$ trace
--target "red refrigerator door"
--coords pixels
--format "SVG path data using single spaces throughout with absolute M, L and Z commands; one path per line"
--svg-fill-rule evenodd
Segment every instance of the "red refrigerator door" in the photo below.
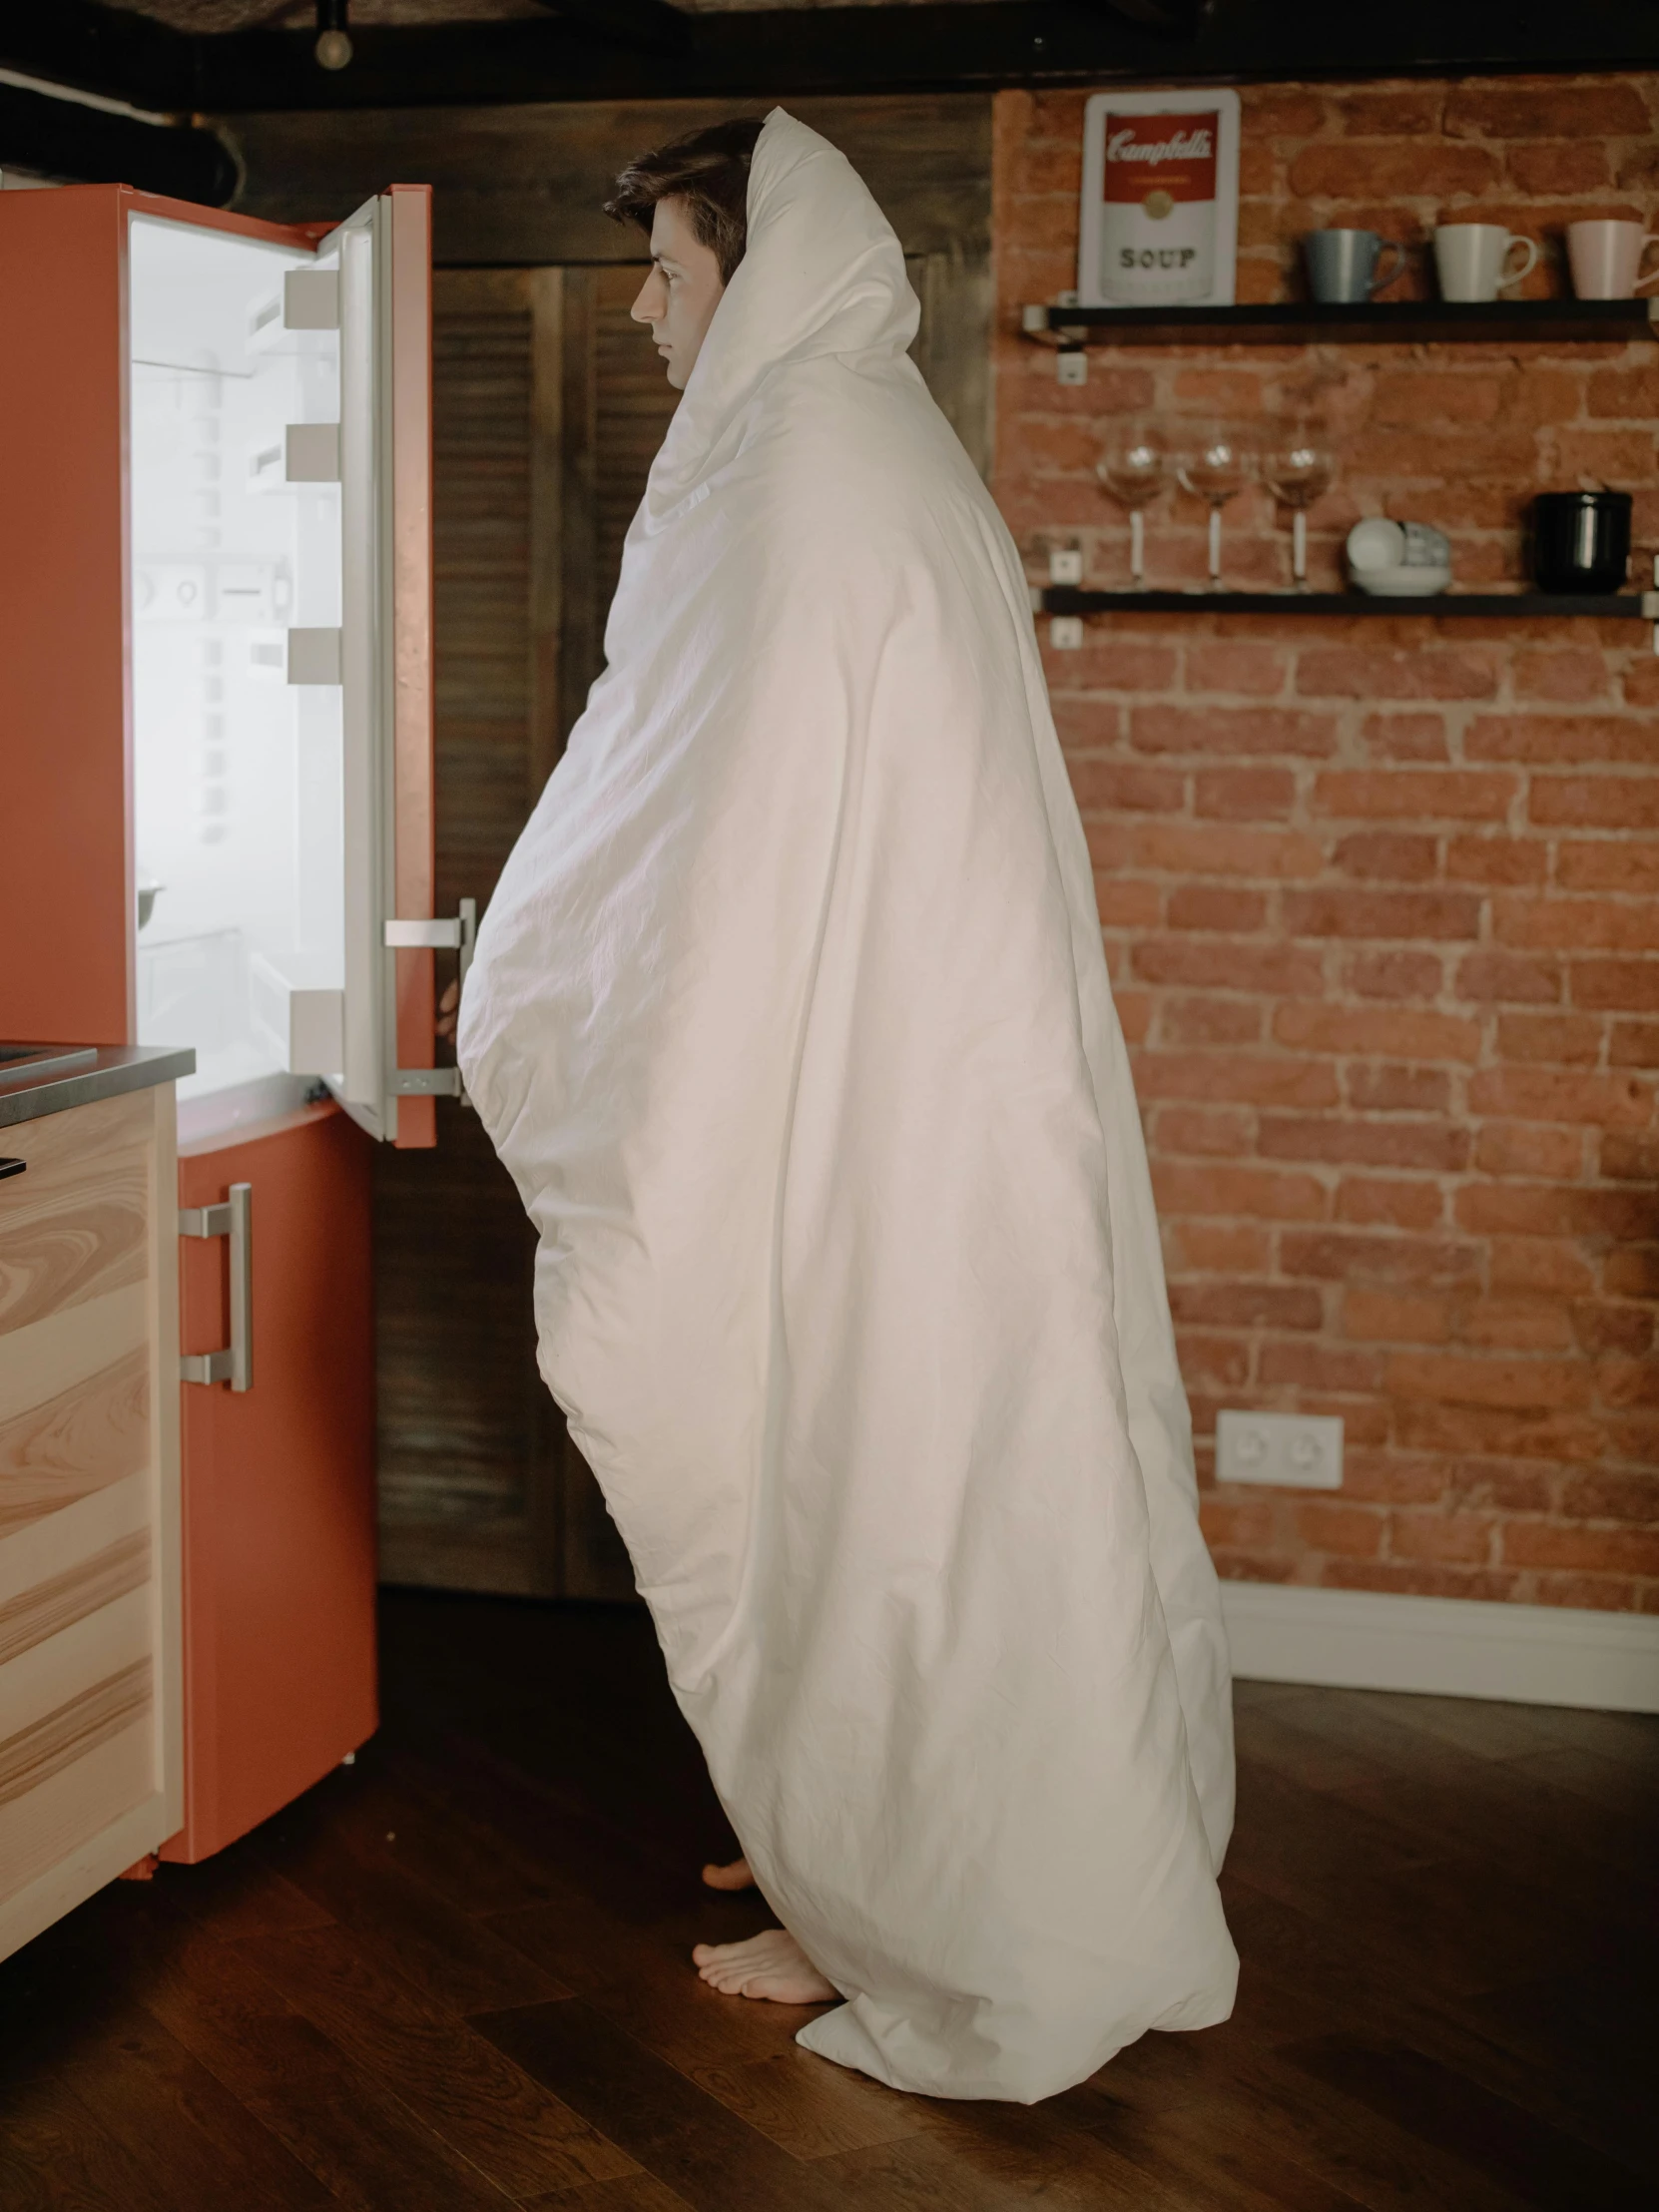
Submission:
M 186 1825 L 162 1856 L 193 1863 L 218 1851 L 309 1787 L 372 1733 L 376 1723 L 373 1337 L 370 1259 L 370 1141 L 335 1105 L 318 1105 L 236 1144 L 180 1156 L 180 1199 L 186 1209 L 221 1205 L 235 1184 L 251 1187 L 251 1386 L 183 1385 Z M 226 1239 L 181 1240 L 182 1350 L 187 1357 L 228 1347 L 232 1333 Z

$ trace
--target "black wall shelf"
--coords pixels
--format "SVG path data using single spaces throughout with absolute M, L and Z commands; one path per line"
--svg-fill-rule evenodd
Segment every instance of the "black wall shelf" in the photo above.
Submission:
M 1082 616 L 1120 612 L 1191 614 L 1202 613 L 1384 617 L 1412 616 L 1482 618 L 1557 617 L 1659 621 L 1659 591 L 1605 595 L 1522 593 L 1444 593 L 1414 598 L 1387 597 L 1363 593 L 1131 590 L 1095 590 L 1071 586 L 1031 587 L 1034 611 L 1055 616 Z
M 1325 304 L 1310 302 L 1265 305 L 1134 308 L 1028 305 L 1022 309 L 1022 332 L 1029 337 L 1070 349 L 1090 344 L 1369 342 L 1486 342 L 1527 343 L 1598 342 L 1659 338 L 1659 297 L 1630 299 Z

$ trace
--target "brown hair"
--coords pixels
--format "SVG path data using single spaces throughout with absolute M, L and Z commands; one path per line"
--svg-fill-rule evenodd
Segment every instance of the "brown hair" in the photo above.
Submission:
M 743 258 L 747 240 L 747 194 L 751 162 L 763 119 L 740 117 L 690 135 L 630 162 L 618 176 L 616 196 L 604 204 L 604 212 L 616 222 L 633 222 L 649 239 L 657 203 L 670 198 L 685 202 L 696 240 L 716 253 L 723 283 L 729 281 Z

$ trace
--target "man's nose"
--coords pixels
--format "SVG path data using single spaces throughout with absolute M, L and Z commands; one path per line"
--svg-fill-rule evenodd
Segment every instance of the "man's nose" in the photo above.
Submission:
M 630 308 L 631 318 L 642 323 L 650 323 L 657 319 L 654 303 L 649 296 L 653 290 L 653 280 L 648 278 Z

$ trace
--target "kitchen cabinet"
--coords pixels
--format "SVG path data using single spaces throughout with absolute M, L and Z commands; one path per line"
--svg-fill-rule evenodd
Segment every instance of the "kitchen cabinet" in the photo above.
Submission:
M 173 1081 L 189 1054 L 84 1055 L 93 1072 L 46 1089 L 8 1083 L 0 1063 L 0 1956 L 8 1953 L 178 1831 L 184 1808 L 176 1203 Z M 143 1085 L 109 1094 L 109 1081 L 135 1078 Z

